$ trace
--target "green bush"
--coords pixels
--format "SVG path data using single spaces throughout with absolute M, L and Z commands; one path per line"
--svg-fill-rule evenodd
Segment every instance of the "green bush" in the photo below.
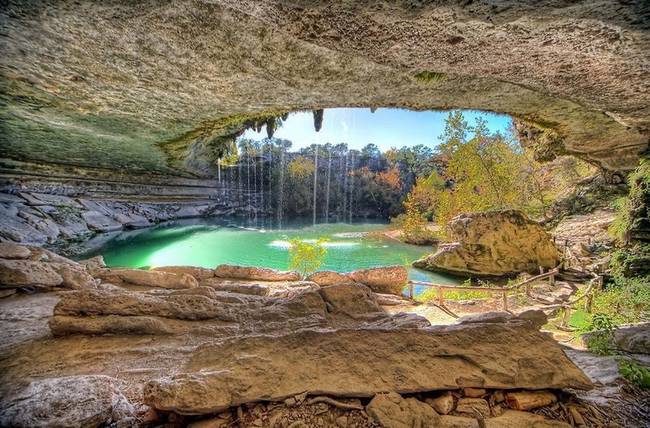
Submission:
M 619 373 L 626 379 L 632 383 L 642 388 L 646 389 L 650 389 L 650 370 L 638 364 L 634 361 L 627 359 L 622 359 L 618 361 L 619 365 Z
M 290 242 L 289 254 L 290 258 L 289 268 L 298 271 L 305 277 L 319 269 L 327 253 L 327 249 L 322 244 L 327 241 L 324 239 L 320 239 L 315 242 L 305 241 L 298 239 L 292 239 Z

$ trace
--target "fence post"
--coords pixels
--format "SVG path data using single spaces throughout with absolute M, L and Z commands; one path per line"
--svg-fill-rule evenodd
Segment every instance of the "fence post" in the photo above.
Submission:
M 502 295 L 503 309 L 506 313 L 508 310 L 507 292 L 508 291 L 502 291 Z
M 413 282 L 412 284 L 409 280 L 408 287 L 408 294 L 410 299 L 412 300 L 413 298 Z
M 551 273 L 551 275 L 549 277 L 549 285 L 551 286 L 555 286 L 555 273 Z
M 443 289 L 440 287 L 438 287 L 438 304 L 441 306 L 445 305 L 444 304 L 444 300 Z

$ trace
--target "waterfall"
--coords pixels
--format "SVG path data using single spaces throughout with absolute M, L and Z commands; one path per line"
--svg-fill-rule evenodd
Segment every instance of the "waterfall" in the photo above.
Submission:
M 250 172 L 250 153 L 248 148 L 247 151 L 246 155 L 247 161 L 247 202 L 248 208 L 247 206 L 249 221 L 252 216 L 251 207 L 251 193 Z
M 283 143 L 282 143 L 280 155 L 280 186 L 278 194 L 278 226 L 281 230 L 282 226 L 282 221 L 284 202 L 283 204 L 284 188 L 284 166 L 285 148 Z
M 218 183 L 221 184 L 221 159 L 219 158 L 217 159 L 218 175 Z
M 238 179 L 237 194 L 237 198 L 240 206 L 241 208 L 242 202 L 242 192 L 243 194 L 242 187 L 242 171 L 241 160 L 241 156 L 240 156 L 237 164 L 238 170 L 237 175 Z
M 329 151 L 328 163 L 327 182 L 326 193 L 325 216 L 325 222 L 329 224 L 329 212 L 330 192 L 331 172 L 332 154 L 331 147 Z
M 266 220 L 264 217 L 264 213 L 266 212 L 266 208 L 264 205 L 264 144 L 260 148 L 260 194 L 261 198 L 260 205 L 260 209 L 262 213 L 262 225 L 263 227 Z
M 318 147 L 316 144 L 315 148 L 314 161 L 314 169 L 313 192 L 313 202 L 312 206 L 313 216 L 313 225 L 317 224 L 316 223 L 316 213 L 317 193 L 317 189 L 318 167 Z
M 253 198 L 252 213 L 254 217 L 255 221 L 255 227 L 257 227 L 258 215 L 258 210 L 257 212 L 258 204 L 257 206 L 258 198 L 257 168 L 258 158 L 254 153 L 253 162 Z
M 355 161 L 354 152 L 351 152 L 351 159 L 350 180 L 349 178 L 350 186 L 350 191 L 349 214 L 349 222 L 352 223 L 352 217 L 353 207 L 352 207 L 354 200 L 354 173 Z
M 273 213 L 273 208 L 271 205 L 271 199 L 273 196 L 273 157 L 273 147 L 270 143 L 269 146 L 269 197 L 265 199 L 267 199 L 269 206 L 268 213 Z M 271 215 L 269 215 L 269 228 L 273 228 L 273 219 Z
M 347 202 L 348 182 L 348 153 L 346 150 L 344 162 L 345 168 L 343 186 L 342 204 L 342 208 L 341 217 L 343 222 L 345 222 Z

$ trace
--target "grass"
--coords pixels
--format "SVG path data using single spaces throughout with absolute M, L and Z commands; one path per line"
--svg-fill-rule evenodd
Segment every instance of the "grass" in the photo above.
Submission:
M 444 290 L 444 299 L 457 301 L 462 300 L 470 300 L 488 298 L 493 294 L 487 291 L 473 290 Z M 437 288 L 431 288 L 415 297 L 415 300 L 423 302 L 427 302 L 431 301 L 436 302 L 438 298 L 438 292 Z

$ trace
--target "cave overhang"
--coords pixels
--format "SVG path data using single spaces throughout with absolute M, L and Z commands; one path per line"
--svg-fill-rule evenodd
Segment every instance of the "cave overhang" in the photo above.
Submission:
M 11 158 L 179 174 L 207 175 L 221 145 L 228 144 L 247 127 L 256 126 L 292 111 L 344 107 L 402 107 L 416 110 L 466 108 L 511 114 L 527 135 L 544 135 L 563 153 L 576 154 L 611 171 L 633 170 L 641 156 L 647 156 L 650 127 L 650 6 L 643 2 L 603 1 L 596 8 L 591 1 L 531 2 L 451 2 L 444 4 L 405 1 L 387 5 L 364 0 L 355 2 L 186 0 L 175 2 L 123 2 L 9 1 L 0 13 L 2 56 L 0 63 L 0 140 L 4 156 Z

